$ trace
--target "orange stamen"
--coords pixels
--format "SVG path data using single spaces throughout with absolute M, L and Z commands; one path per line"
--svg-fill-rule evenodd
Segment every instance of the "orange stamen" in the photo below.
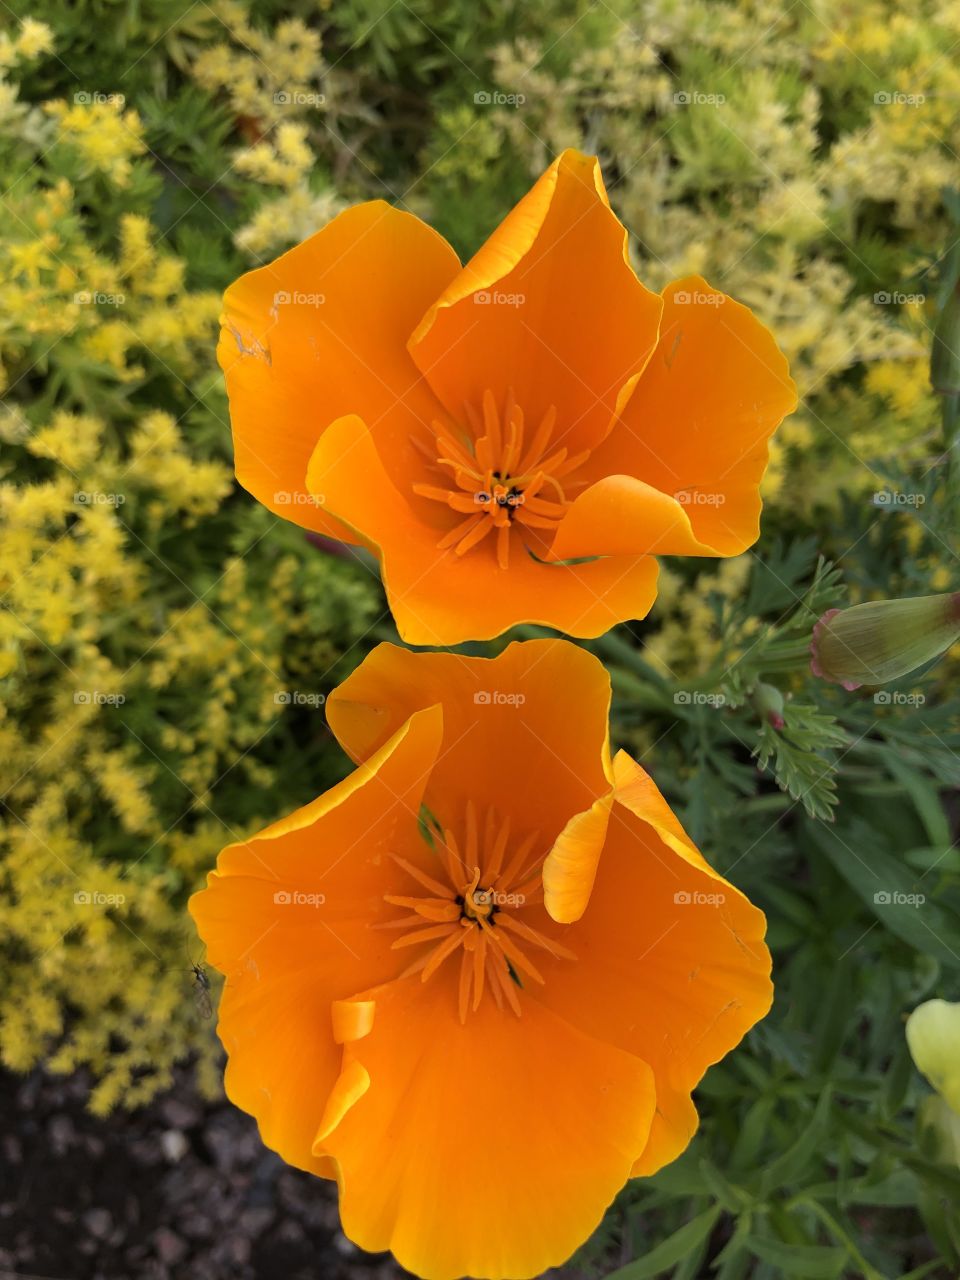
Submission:
M 400 975 L 404 977 L 419 973 L 423 982 L 428 981 L 459 948 L 461 953 L 457 985 L 457 1005 L 461 1022 L 479 1006 L 487 989 L 500 1009 L 507 1005 L 518 1016 L 523 1012 L 518 993 L 522 988 L 522 977 L 542 984 L 546 979 L 529 957 L 524 946 L 535 946 L 555 957 L 574 958 L 571 953 L 522 919 L 518 913 L 541 902 L 540 866 L 546 850 L 531 854 L 538 843 L 538 832 L 530 833 L 512 849 L 506 868 L 502 869 L 507 850 L 512 845 L 510 818 L 499 819 L 491 808 L 481 823 L 473 802 L 467 803 L 462 829 L 466 857 L 462 856 L 451 831 L 444 830 L 438 850 L 443 876 L 430 874 L 405 858 L 391 854 L 392 861 L 426 893 L 422 897 L 388 894 L 384 900 L 407 911 L 401 920 L 382 923 L 376 928 L 398 928 L 404 931 L 390 946 L 397 951 L 421 945 L 428 949 Z
M 509 569 L 513 529 L 524 547 L 531 529 L 554 532 L 570 505 L 569 490 L 581 488 L 587 481 L 561 481 L 587 460 L 589 450 L 570 456 L 567 447 L 554 439 L 557 411 L 551 404 L 534 431 L 527 428 L 523 411 L 509 388 L 501 411 L 491 389 L 484 390 L 480 405 L 464 404 L 463 422 L 458 426 L 435 421 L 431 424 L 432 444 L 419 439 L 414 442 L 434 475 L 430 483 L 414 483 L 412 489 L 419 497 L 438 502 L 468 517 L 445 532 L 437 547 L 461 557 L 482 543 L 493 527 L 498 531 L 493 553 L 500 569 Z M 546 487 L 550 499 L 537 496 Z

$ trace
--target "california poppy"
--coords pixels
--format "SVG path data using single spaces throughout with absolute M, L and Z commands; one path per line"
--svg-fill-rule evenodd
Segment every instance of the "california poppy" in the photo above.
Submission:
M 229 392 L 238 479 L 264 505 L 311 530 L 365 545 L 379 557 L 388 598 L 402 638 L 413 644 L 443 645 L 495 636 L 516 623 L 534 620 L 580 636 L 598 635 L 620 620 L 644 617 L 656 596 L 656 555 L 736 556 L 757 540 L 769 436 L 796 404 L 795 386 L 772 336 L 747 308 L 695 276 L 675 281 L 657 295 L 639 282 L 627 259 L 626 232 L 609 205 L 597 159 L 569 150 L 557 158 L 465 267 L 443 238 L 414 216 L 379 201 L 353 206 L 275 262 L 241 277 L 226 292 L 219 356 Z
M 227 847 L 191 908 L 212 965 L 227 975 L 217 1028 L 228 1053 L 226 1093 L 258 1121 L 263 1140 L 293 1165 L 339 1182 L 343 1231 L 365 1250 L 391 1250 L 404 1266 L 424 1277 L 529 1277 L 563 1262 L 589 1234 L 627 1178 L 652 1173 L 684 1150 L 698 1123 L 690 1093 L 708 1067 L 729 1051 L 770 1006 L 771 990 L 764 915 L 704 862 L 646 773 L 623 751 L 611 759 L 608 734 L 609 680 L 598 660 L 564 640 L 513 643 L 495 660 L 379 646 L 327 701 L 329 725 L 358 768 L 326 794 L 251 838 Z

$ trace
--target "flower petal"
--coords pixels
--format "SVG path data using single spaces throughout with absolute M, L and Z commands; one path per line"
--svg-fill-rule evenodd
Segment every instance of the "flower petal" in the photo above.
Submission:
M 610 208 L 597 159 L 569 149 L 557 158 L 428 311 L 410 341 L 411 354 L 451 415 L 462 417 L 464 402 L 479 406 L 484 390 L 514 387 L 516 400 L 529 421 L 538 422 L 553 404 L 558 408 L 558 438 L 574 452 L 602 439 L 649 359 L 656 342 L 661 300 L 638 281 L 627 259 L 627 233 Z
M 549 559 L 559 561 L 590 554 L 619 555 L 638 555 L 638 548 L 651 555 L 714 555 L 714 549 L 700 542 L 694 534 L 687 508 L 676 499 L 631 476 L 612 475 L 595 482 L 575 499 L 561 521 L 550 549 Z
M 411 427 L 437 416 L 440 408 L 411 360 L 405 344 L 416 322 L 461 266 L 451 247 L 422 221 L 379 200 L 345 210 L 320 231 L 267 266 L 243 275 L 226 291 L 218 358 L 226 377 L 239 482 L 271 510 L 307 528 L 342 538 L 350 536 L 341 524 L 309 501 L 303 485 L 308 459 L 325 426 L 344 413 L 358 412 L 376 429 L 385 451 L 406 452 Z
M 521 1280 L 563 1263 L 596 1227 L 646 1141 L 654 1105 L 651 1073 L 643 1061 L 585 1035 L 533 1001 L 525 1000 L 520 1019 L 486 999 L 463 1025 L 457 1020 L 454 981 L 441 971 L 425 985 L 414 979 L 393 983 L 375 993 L 376 1009 L 371 1033 L 344 1046 L 344 1069 L 352 1106 L 329 1115 L 315 1151 L 336 1158 L 341 1189 L 341 1215 L 345 1233 L 367 1251 L 391 1250 L 403 1266 L 430 1280 L 447 1280 L 464 1275 Z
M 603 484 L 578 496 L 554 545 L 554 555 L 650 553 L 731 556 L 746 550 L 758 537 L 761 502 L 758 488 L 767 464 L 769 438 L 784 417 L 796 408 L 796 390 L 785 359 L 768 330 L 746 308 L 695 276 L 674 282 L 664 290 L 665 305 L 657 349 L 609 436 L 577 475 Z
M 257 1118 L 263 1141 L 290 1163 L 323 1176 L 334 1176 L 331 1163 L 312 1155 L 311 1146 L 328 1095 L 339 1075 L 340 1051 L 334 1040 L 331 1004 L 399 969 L 387 935 L 368 926 L 385 890 L 384 852 L 396 849 L 399 826 L 414 832 L 424 785 L 443 733 L 440 708 L 434 707 L 414 714 L 367 763 L 316 801 L 254 836 L 223 851 L 205 889 L 191 897 L 189 907 L 206 947 L 207 960 L 226 976 L 217 1030 L 229 1056 L 225 1080 L 227 1094 L 234 1103 Z
M 522 818 L 527 830 L 541 830 L 547 848 L 576 812 L 589 809 L 597 796 L 608 794 L 611 784 L 608 726 L 610 682 L 602 663 L 584 650 L 561 639 L 510 643 L 500 655 L 491 659 L 444 653 L 411 652 L 390 644 L 380 644 L 329 698 L 326 707 L 329 726 L 353 759 L 365 760 L 412 714 L 422 707 L 440 703 L 443 710 L 444 736 L 426 799 L 439 796 L 446 810 L 460 812 L 468 800 L 489 802 L 507 815 L 512 795 L 518 799 L 515 821 Z
M 460 557 L 450 548 L 439 550 L 440 532 L 424 522 L 390 479 L 371 434 L 359 418 L 349 416 L 330 425 L 319 441 L 309 464 L 307 490 L 322 497 L 325 507 L 353 530 L 356 537 L 379 549 L 385 588 L 401 636 L 409 645 L 446 645 L 495 637 L 521 621 L 534 622 L 586 638 L 602 634 L 619 621 L 646 616 L 656 596 L 657 564 L 652 557 L 608 557 L 572 565 L 544 564 L 517 548 L 507 569 L 500 569 L 493 553 L 485 555 L 482 547 Z
M 577 962 L 566 965 L 561 980 L 551 981 L 531 995 L 592 1036 L 609 1041 L 650 1063 L 656 1079 L 657 1110 L 648 1145 L 634 1167 L 633 1176 L 651 1174 L 681 1153 L 696 1129 L 696 1113 L 689 1096 L 709 1065 L 721 1059 L 768 1010 L 772 996 L 769 953 L 763 942 L 765 916 L 705 862 L 646 773 L 622 751 L 614 760 L 617 796 L 589 902 L 580 920 L 570 929 L 554 925 L 551 935 L 576 950 Z

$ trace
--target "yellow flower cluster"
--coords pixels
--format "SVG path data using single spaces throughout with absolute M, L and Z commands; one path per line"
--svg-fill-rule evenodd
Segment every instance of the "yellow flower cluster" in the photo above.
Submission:
M 284 688 L 329 686 L 327 671 L 376 615 L 377 591 L 363 582 L 345 585 L 328 560 L 270 517 L 234 504 L 228 421 L 213 361 L 220 291 L 191 291 L 184 262 L 161 245 L 157 227 L 110 195 L 133 181 L 143 146 L 139 122 L 116 103 L 57 102 L 42 111 L 19 104 L 13 85 L 0 81 L 0 126 L 34 149 L 28 177 L 18 172 L 0 211 L 0 369 L 10 389 L 0 413 L 0 599 L 0 762 L 7 813 L 0 840 L 6 892 L 0 900 L 0 924 L 7 940 L 0 1017 L 4 1065 L 26 1071 L 41 1059 L 53 1071 L 91 1070 L 93 1110 L 136 1105 L 170 1083 L 173 1064 L 192 1055 L 208 1088 L 218 1088 L 215 1038 L 195 1011 L 190 964 L 202 958 L 182 906 L 225 843 L 276 814 L 256 811 L 282 788 L 287 767 L 275 744 L 286 742 Z M 0 36 L 2 67 L 51 47 L 49 30 L 27 20 L 17 36 Z M 93 242 L 85 213 L 91 182 L 104 195 Z

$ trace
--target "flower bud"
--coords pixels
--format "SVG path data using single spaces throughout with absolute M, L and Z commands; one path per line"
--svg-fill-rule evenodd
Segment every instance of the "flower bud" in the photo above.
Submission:
M 759 681 L 754 688 L 752 696 L 753 705 L 760 716 L 777 730 L 783 729 L 785 724 L 783 713 L 784 709 L 784 696 L 775 686 Z
M 917 1068 L 937 1091 L 953 1112 L 960 1113 L 960 1003 L 952 1003 L 939 999 L 932 999 L 918 1006 L 909 1017 L 906 1024 L 906 1036 L 910 1053 Z
M 870 602 L 841 610 L 828 610 L 814 626 L 811 644 L 811 668 L 815 676 L 841 684 L 848 691 L 865 684 L 878 685 L 909 673 L 944 652 L 960 635 L 960 592 L 932 596 Z

